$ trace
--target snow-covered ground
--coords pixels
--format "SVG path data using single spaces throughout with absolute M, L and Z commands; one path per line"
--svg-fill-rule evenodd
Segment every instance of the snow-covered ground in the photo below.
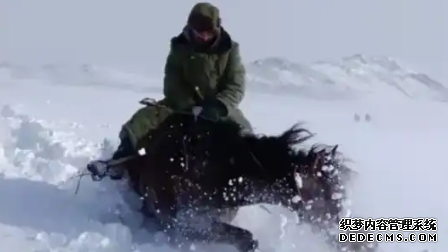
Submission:
M 56 65 L 29 68 L 6 62 L 0 69 L 0 237 L 1 251 L 121 251 L 154 251 L 140 228 L 141 216 L 129 205 L 124 203 L 120 194 L 122 185 L 112 182 L 92 183 L 87 176 L 80 183 L 79 190 L 75 193 L 79 179 L 76 175 L 90 159 L 110 155 L 117 140 L 117 132 L 121 125 L 139 106 L 138 101 L 143 95 L 157 98 L 161 97 L 159 79 L 100 67 L 68 68 Z M 392 69 L 380 68 L 372 62 L 365 62 L 360 69 L 360 58 L 343 61 L 351 64 L 320 63 L 326 67 L 318 72 L 305 71 L 294 83 L 302 83 L 315 93 L 326 90 L 323 82 L 305 82 L 311 75 L 336 80 L 343 78 L 340 69 L 345 69 L 346 76 L 357 71 L 359 78 L 351 78 L 352 84 L 362 91 L 375 90 L 370 96 L 357 96 L 348 89 L 337 90 L 341 96 L 312 96 L 308 99 L 301 91 L 273 95 L 253 85 L 241 107 L 259 132 L 279 133 L 297 121 L 305 121 L 310 129 L 318 135 L 314 141 L 340 145 L 343 152 L 353 160 L 352 167 L 361 173 L 355 186 L 353 210 L 357 216 L 372 217 L 436 217 L 439 222 L 439 242 L 435 244 L 403 243 L 380 244 L 382 251 L 446 251 L 448 244 L 442 237 L 448 237 L 448 205 L 442 196 L 445 185 L 445 155 L 448 139 L 448 104 L 434 100 L 445 95 L 443 90 L 437 94 L 433 87 L 415 79 L 411 82 Z M 326 251 L 319 239 L 294 226 L 287 227 L 285 237 L 281 238 L 280 215 L 270 215 L 257 208 L 246 208 L 239 214 L 237 221 L 240 225 L 250 227 L 260 239 L 263 247 L 277 247 L 277 252 L 308 251 Z M 407 96 L 403 92 L 393 93 L 390 79 L 399 86 L 413 91 L 417 86 L 419 97 Z M 299 74 L 287 68 L 290 76 Z M 367 83 L 369 88 L 362 89 L 362 85 Z M 261 79 L 267 76 L 257 75 Z

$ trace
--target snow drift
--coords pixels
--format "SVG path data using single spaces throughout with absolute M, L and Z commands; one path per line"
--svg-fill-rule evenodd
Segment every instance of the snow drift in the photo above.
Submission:
M 28 115 L 21 113 L 9 106 L 3 106 L 1 111 L 0 124 L 0 199 L 2 203 L 0 210 L 0 234 L 3 245 L 11 251 L 129 251 L 131 247 L 131 235 L 128 227 L 121 225 L 116 211 L 122 204 L 113 190 L 108 190 L 88 182 L 83 184 L 79 194 L 75 195 L 77 180 L 75 176 L 89 159 L 109 151 L 100 144 L 95 144 L 79 138 L 69 132 L 53 130 L 52 123 L 38 120 Z M 96 203 L 101 199 L 101 204 Z

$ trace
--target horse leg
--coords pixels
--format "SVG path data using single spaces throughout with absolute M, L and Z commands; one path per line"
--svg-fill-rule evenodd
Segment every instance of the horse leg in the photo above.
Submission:
M 165 185 L 169 184 L 164 176 L 158 176 L 155 174 L 147 171 L 140 175 L 138 183 L 139 190 L 141 193 L 141 202 L 142 200 L 141 212 L 144 216 L 152 225 L 156 232 L 159 231 L 168 232 L 174 226 L 173 221 L 176 217 L 177 210 L 175 196 L 173 190 L 163 189 L 164 188 L 171 188 Z M 152 178 L 159 178 L 156 180 Z
M 211 238 L 215 238 L 217 242 L 223 242 L 234 245 L 239 251 L 243 252 L 247 252 L 256 251 L 258 248 L 258 241 L 253 238 L 253 234 L 249 230 L 226 223 L 222 222 L 213 222 L 211 228 L 210 234 Z
M 248 230 L 226 223 L 218 221 L 213 221 L 208 228 L 204 229 L 199 229 L 191 226 L 187 227 L 182 227 L 180 232 L 183 237 L 189 241 L 201 242 L 214 243 L 223 243 L 235 246 L 240 252 L 252 252 L 258 250 L 258 241 L 253 238 L 253 234 Z
M 140 180 L 139 183 L 139 190 L 142 194 L 141 197 L 141 201 L 142 205 L 141 206 L 140 211 L 143 215 L 147 221 L 149 221 L 152 225 L 150 226 L 154 226 L 156 230 L 154 231 L 160 231 L 163 229 L 161 221 L 158 219 L 157 214 L 157 209 L 156 204 L 158 203 L 157 201 L 157 197 L 155 191 L 151 188 L 147 186 L 145 186 Z

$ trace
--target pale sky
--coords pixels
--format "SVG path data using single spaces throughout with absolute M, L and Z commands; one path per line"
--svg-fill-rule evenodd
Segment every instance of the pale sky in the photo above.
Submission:
M 217 0 L 211 2 L 216 3 L 223 15 L 223 25 L 240 44 L 243 58 L 246 62 L 268 56 L 282 56 L 294 61 L 306 63 L 319 60 L 336 59 L 358 53 L 373 55 L 385 55 L 405 60 L 418 70 L 428 73 L 434 78 L 448 82 L 448 0 L 372 0 L 368 1 L 354 0 L 314 0 L 310 1 L 290 0 Z M 161 73 L 163 65 L 168 49 L 170 38 L 178 34 L 185 23 L 188 12 L 196 1 L 184 0 L 65 0 L 0 0 L 0 59 L 7 59 L 21 62 L 71 62 L 104 64 L 129 68 L 143 69 L 149 72 Z

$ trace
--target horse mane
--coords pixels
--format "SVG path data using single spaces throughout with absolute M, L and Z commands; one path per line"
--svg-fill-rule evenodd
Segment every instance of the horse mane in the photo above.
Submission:
M 296 153 L 296 147 L 313 137 L 313 134 L 308 130 L 302 127 L 302 123 L 297 123 L 290 127 L 289 129 L 278 135 L 271 135 L 250 133 L 243 135 L 243 139 L 245 147 L 245 150 L 252 159 L 247 162 L 254 161 L 258 164 L 258 168 L 264 176 L 265 179 L 274 180 L 281 178 L 288 174 L 293 174 L 295 167 L 294 165 Z
M 293 148 L 297 145 L 305 142 L 314 137 L 314 134 L 313 134 L 308 130 L 302 127 L 302 123 L 297 123 L 287 130 L 279 137 L 279 141 L 283 141 L 284 143 L 285 144 L 291 148 Z
M 296 172 L 303 176 L 311 177 L 317 180 L 322 187 L 324 200 L 330 202 L 328 211 L 333 214 L 331 218 L 336 218 L 342 207 L 342 203 L 346 196 L 346 187 L 344 186 L 345 180 L 352 172 L 344 163 L 345 159 L 341 153 L 337 151 L 338 145 L 332 146 L 321 144 L 314 144 L 310 147 L 306 148 L 293 148 L 315 136 L 307 130 L 301 127 L 301 124 L 296 124 L 281 135 L 279 139 L 285 144 L 287 144 L 292 149 L 290 154 L 293 158 L 294 167 L 298 167 Z M 323 162 L 322 165 L 315 165 L 319 159 Z
M 299 150 L 296 153 L 296 162 L 299 163 L 311 164 L 322 158 L 323 166 L 318 166 L 306 165 L 301 167 L 297 172 L 302 176 L 315 178 L 321 186 L 323 191 L 322 199 L 329 203 L 327 211 L 332 214 L 324 217 L 330 220 L 337 220 L 338 217 L 343 208 L 343 203 L 347 195 L 347 190 L 345 186 L 345 179 L 352 171 L 341 162 L 338 157 L 343 155 L 337 151 L 337 146 L 331 146 L 320 144 L 314 144 L 311 148 Z

